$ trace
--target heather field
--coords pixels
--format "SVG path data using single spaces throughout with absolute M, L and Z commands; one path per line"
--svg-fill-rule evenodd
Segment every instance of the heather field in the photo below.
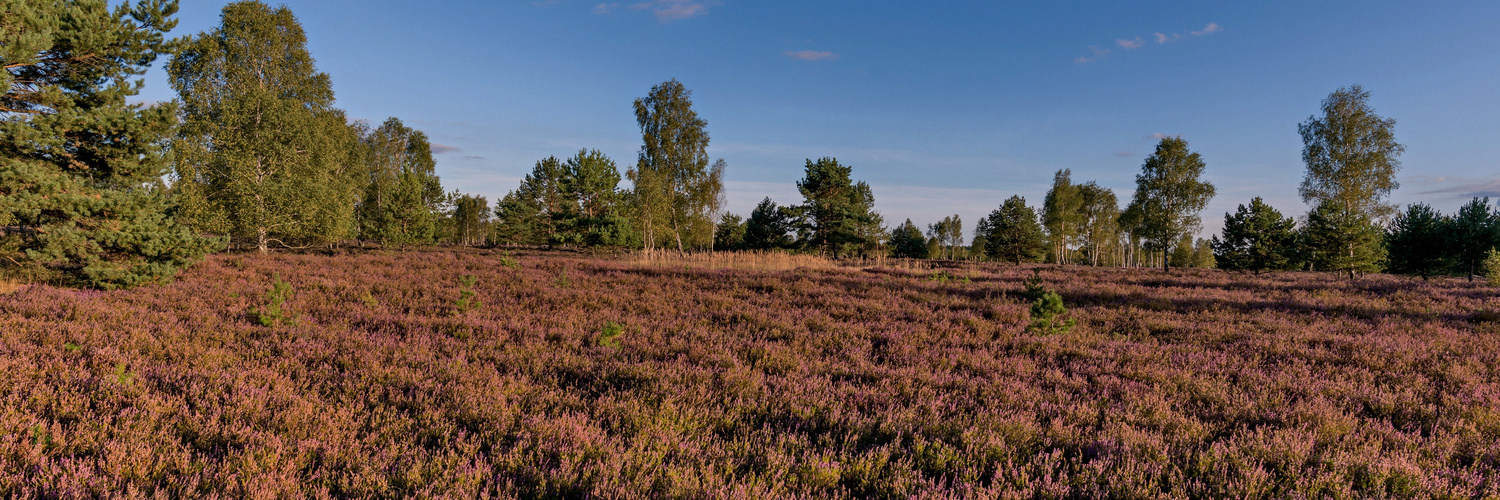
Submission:
M 30 285 L 0 296 L 0 496 L 62 498 L 109 496 L 275 498 L 368 497 L 551 498 L 1500 498 L 1500 313 L 1500 293 L 1477 284 L 1373 276 L 1352 282 L 1321 274 L 1250 275 L 1198 270 L 1174 271 L 1042 266 L 1042 279 L 1063 296 L 1078 326 L 1056 336 L 1030 332 L 1022 282 L 1032 267 L 994 265 L 933 271 L 846 267 L 795 270 L 713 269 L 561 254 L 436 250 L 338 255 L 216 255 L 167 286 L 107 293 Z M 279 315 L 268 295 L 279 276 L 288 286 Z

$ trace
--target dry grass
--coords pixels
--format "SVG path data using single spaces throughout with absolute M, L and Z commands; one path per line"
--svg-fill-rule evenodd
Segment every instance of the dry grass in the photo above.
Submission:
M 0 279 L 0 295 L 7 295 L 15 292 L 26 286 L 26 284 L 13 282 L 4 279 Z

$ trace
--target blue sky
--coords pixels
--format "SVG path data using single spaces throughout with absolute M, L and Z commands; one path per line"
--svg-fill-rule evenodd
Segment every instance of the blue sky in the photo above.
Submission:
M 640 139 L 630 104 L 659 82 L 675 77 L 694 92 L 694 107 L 708 123 L 711 155 L 728 160 L 729 210 L 743 215 L 765 195 L 783 204 L 801 202 L 794 186 L 806 159 L 833 155 L 875 188 L 877 207 L 892 226 L 909 217 L 920 226 L 957 212 L 967 228 L 1014 193 L 1038 206 L 1056 169 L 1071 168 L 1075 182 L 1096 180 L 1128 202 L 1139 167 L 1161 134 L 1180 135 L 1203 156 L 1218 194 L 1204 212 L 1205 235 L 1218 231 L 1224 213 L 1258 195 L 1289 215 L 1306 212 L 1295 191 L 1304 171 L 1296 125 L 1318 111 L 1319 101 L 1339 87 L 1359 83 L 1372 93 L 1376 112 L 1397 119 L 1396 136 L 1407 148 L 1395 203 L 1426 202 L 1450 213 L 1471 196 L 1500 196 L 1500 29 L 1500 2 L 1276 1 L 1252 2 L 797 2 L 764 0 L 476 1 L 295 0 L 286 2 L 302 23 L 319 69 L 331 75 L 339 107 L 374 124 L 392 115 L 427 133 L 439 147 L 438 172 L 447 188 L 497 198 L 513 188 L 538 159 L 600 148 L 624 169 L 634 163 Z M 222 1 L 185 0 L 175 35 L 196 33 L 216 26 Z M 166 100 L 174 97 L 157 63 L 141 99 Z

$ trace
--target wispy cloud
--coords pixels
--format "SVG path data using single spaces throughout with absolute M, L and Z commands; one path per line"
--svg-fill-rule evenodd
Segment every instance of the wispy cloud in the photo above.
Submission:
M 1145 137 L 1150 140 L 1157 141 L 1167 138 L 1174 137 L 1167 134 L 1161 133 L 1154 133 Z
M 1455 178 L 1443 176 L 1412 176 L 1411 181 L 1416 184 L 1428 186 L 1433 188 L 1422 191 L 1422 194 L 1428 194 L 1445 195 L 1458 198 L 1489 197 L 1500 198 L 1500 180 L 1494 179 Z
M 467 155 L 465 156 L 460 156 L 455 159 L 459 160 L 472 161 L 484 160 L 486 158 L 482 156 L 472 155 Z
M 443 154 L 457 152 L 461 151 L 461 148 L 454 146 L 447 145 L 434 142 L 430 144 L 432 152 L 435 154 Z
M 1189 33 L 1193 36 L 1201 36 L 1222 31 L 1222 29 L 1217 23 L 1211 22 L 1204 29 L 1197 31 L 1193 31 Z
M 816 61 L 837 59 L 837 54 L 827 51 L 802 50 L 800 51 L 787 51 L 783 54 L 789 58 L 806 61 Z
M 651 11 L 660 22 L 666 23 L 708 14 L 708 6 L 714 0 L 653 0 L 648 1 L 629 4 L 613 3 L 599 3 L 592 10 L 593 14 L 600 15 L 610 14 L 621 8 L 638 11 Z
M 1172 33 L 1154 32 L 1148 37 L 1138 36 L 1131 38 L 1117 38 L 1114 45 L 1127 50 L 1139 49 L 1148 45 L 1152 42 L 1158 45 L 1179 41 L 1188 37 L 1180 33 Z M 1100 60 L 1110 53 L 1110 49 L 1104 49 L 1091 45 L 1089 49 L 1091 55 L 1074 58 L 1076 63 L 1083 64 Z M 1215 22 L 1211 22 L 1202 29 L 1188 32 L 1188 36 L 1199 37 L 1222 31 L 1222 27 Z

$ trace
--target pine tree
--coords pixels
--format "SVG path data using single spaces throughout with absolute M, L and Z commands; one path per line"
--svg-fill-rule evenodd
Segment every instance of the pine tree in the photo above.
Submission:
M 357 226 L 354 209 L 364 182 L 356 130 L 349 126 L 342 111 L 333 107 L 334 97 L 328 75 L 316 71 L 300 24 L 287 7 L 272 8 L 258 1 L 248 0 L 224 6 L 219 27 L 189 39 L 167 69 L 183 107 L 183 124 L 173 146 L 177 161 L 175 190 L 183 197 L 184 213 L 198 230 L 226 234 L 249 241 L 263 253 L 273 244 L 326 243 L 352 236 Z
M 567 171 L 562 161 L 554 157 L 548 157 L 535 163 L 532 172 L 524 177 L 519 187 L 502 198 L 496 208 L 497 239 L 506 243 L 527 245 L 556 244 L 561 240 L 559 227 L 579 211 L 576 199 L 570 196 L 565 186 Z
M 795 214 L 785 207 L 780 207 L 768 197 L 760 202 L 752 211 L 751 215 L 746 222 L 746 232 L 744 240 L 745 248 L 758 250 L 781 249 L 792 247 L 793 242 L 790 234 L 794 229 Z
M 1482 198 L 1476 197 L 1461 207 L 1457 214 L 1449 220 L 1447 235 L 1447 246 L 1460 272 L 1465 274 L 1470 282 L 1475 276 L 1483 271 L 1481 266 L 1487 255 L 1488 251 L 1496 247 L 1500 229 L 1497 220 L 1500 216 L 1490 210 L 1488 197 Z
M 927 243 L 923 236 L 922 231 L 915 226 L 909 218 L 904 223 L 892 230 L 891 241 L 892 252 L 893 256 L 900 258 L 926 259 L 930 256 Z
M 1034 209 L 1027 205 L 1024 198 L 1020 196 L 1012 196 L 986 218 L 990 231 L 985 234 L 986 254 L 994 258 L 1008 260 L 1017 263 L 1040 261 L 1046 253 L 1046 241 Z
M 714 248 L 719 251 L 734 251 L 744 249 L 746 230 L 746 222 L 741 216 L 725 212 L 716 228 Z
M 79 284 L 107 289 L 170 281 L 180 269 L 223 245 L 221 240 L 197 235 L 176 222 L 176 200 L 169 197 L 162 180 L 168 165 L 162 146 L 173 131 L 176 110 L 173 105 L 144 106 L 127 103 L 127 98 L 137 94 L 142 84 L 129 78 L 142 74 L 165 46 L 164 34 L 175 26 L 176 1 L 147 0 L 122 4 L 111 11 L 104 0 L 67 0 L 43 2 L 0 2 L 0 60 L 5 64 L 0 80 L 5 89 L 0 99 L 0 255 L 5 263 L 44 266 L 64 273 Z
M 1292 218 L 1283 218 L 1281 213 L 1265 203 L 1261 197 L 1254 197 L 1248 207 L 1241 204 L 1233 215 L 1226 212 L 1222 240 L 1218 236 L 1212 237 L 1211 244 L 1217 267 L 1228 270 L 1248 270 L 1258 274 L 1264 270 L 1282 270 L 1291 268 L 1296 244 L 1296 224 Z
M 1407 210 L 1396 215 L 1385 237 L 1389 262 L 1389 270 L 1395 273 L 1420 275 L 1425 281 L 1432 274 L 1441 269 L 1448 249 L 1445 234 L 1450 228 L 1451 220 L 1427 204 L 1417 203 L 1408 206 Z
M 1152 155 L 1147 158 L 1136 178 L 1137 186 L 1131 205 L 1127 210 L 1135 220 L 1135 229 L 1151 247 L 1162 254 L 1164 270 L 1170 270 L 1170 252 L 1183 235 L 1197 230 L 1200 223 L 1199 213 L 1216 192 L 1213 185 L 1200 179 L 1206 166 L 1198 153 L 1190 151 L 1187 142 L 1178 136 L 1161 139 Z
M 1302 237 L 1305 247 L 1305 255 L 1316 269 L 1347 272 L 1351 280 L 1359 274 L 1380 271 L 1386 256 L 1385 247 L 1382 243 L 1383 233 L 1380 227 L 1361 212 L 1348 208 L 1345 204 L 1331 200 L 1322 202 L 1308 214 Z
M 883 234 L 881 227 L 883 220 L 873 209 L 873 195 L 868 185 L 863 182 L 854 183 L 851 178 L 852 167 L 839 164 L 837 159 L 826 157 L 815 161 L 808 159 L 805 166 L 805 177 L 797 182 L 798 189 L 804 198 L 804 204 L 798 208 L 801 216 L 799 224 L 808 236 L 803 243 L 810 248 L 814 248 L 834 257 L 855 251 L 867 251 L 877 245 Z

